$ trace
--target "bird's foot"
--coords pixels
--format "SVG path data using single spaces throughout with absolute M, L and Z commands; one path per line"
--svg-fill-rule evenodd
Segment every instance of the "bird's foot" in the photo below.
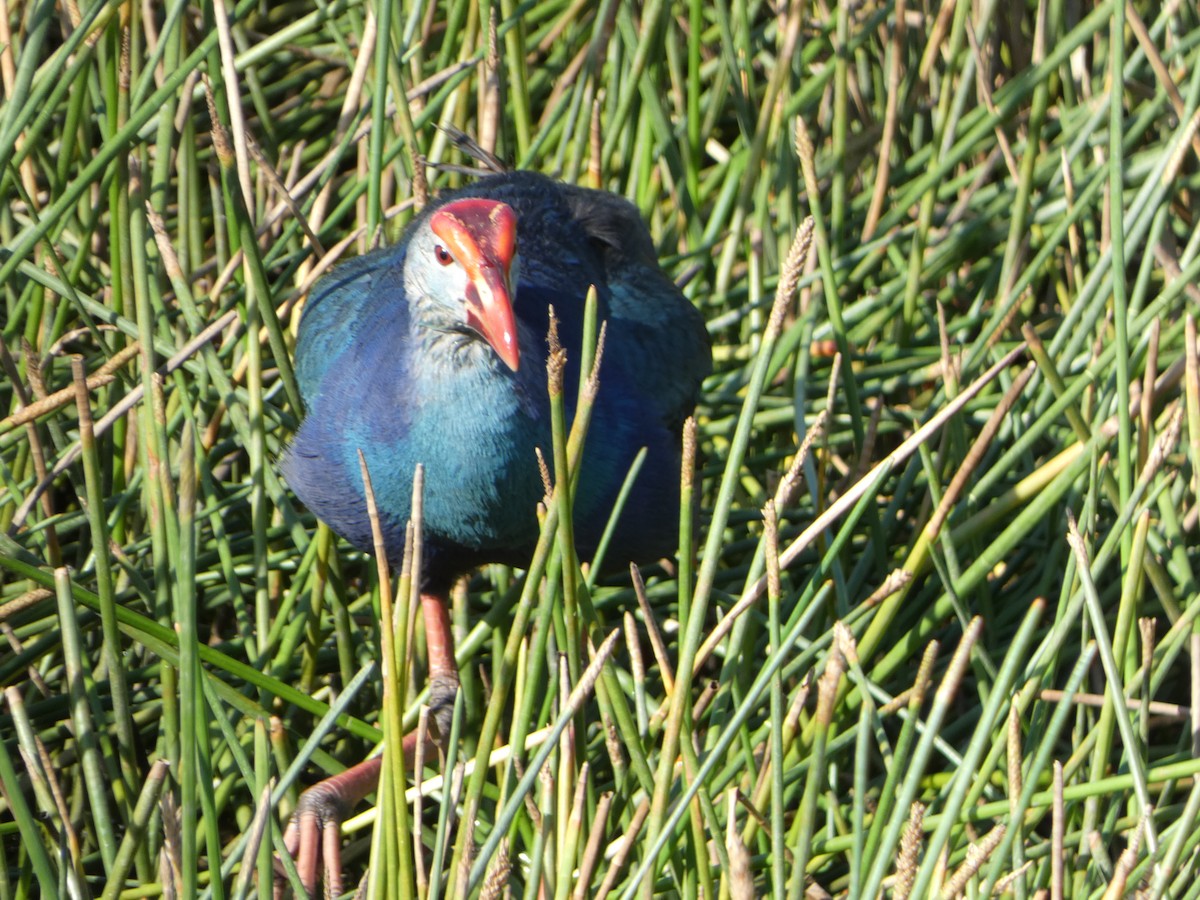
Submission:
M 303 793 L 284 833 L 285 848 L 295 861 L 300 880 L 308 898 L 337 897 L 343 893 L 340 826 L 357 804 L 377 787 L 383 757 L 376 756 L 313 786 Z M 430 681 L 429 737 L 443 754 L 448 746 L 458 686 L 457 673 L 452 671 L 449 675 L 437 674 Z M 406 762 L 411 767 L 416 756 L 417 732 L 405 736 L 402 746 Z M 278 862 L 274 895 L 275 900 L 281 900 L 288 894 L 288 884 Z M 323 894 L 317 891 L 323 875 Z
M 380 757 L 374 757 L 312 787 L 302 795 L 284 835 L 285 849 L 295 859 L 300 881 L 309 898 L 316 897 L 317 886 L 323 871 L 325 896 L 339 896 L 342 892 L 340 825 L 358 803 L 377 788 L 382 763 Z M 429 734 L 436 746 L 444 752 L 448 745 L 459 682 L 454 660 L 453 635 L 444 598 L 437 594 L 423 593 L 421 599 L 426 628 L 429 664 L 430 701 Z M 411 767 L 416 757 L 418 733 L 411 733 L 403 739 L 403 751 L 407 766 Z M 277 876 L 274 897 L 279 900 L 288 893 L 286 881 Z
M 284 833 L 285 848 L 295 861 L 300 880 L 308 898 L 337 897 L 343 893 L 340 825 L 358 803 L 378 785 L 381 757 L 373 757 L 337 775 L 318 783 L 303 793 Z M 278 863 L 273 898 L 280 900 L 288 894 L 288 884 Z M 324 891 L 318 894 L 318 882 L 323 878 Z

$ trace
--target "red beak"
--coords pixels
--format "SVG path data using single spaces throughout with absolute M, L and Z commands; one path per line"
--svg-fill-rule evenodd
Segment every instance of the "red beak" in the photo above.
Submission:
M 469 282 L 465 296 L 468 324 L 486 340 L 503 362 L 516 372 L 519 365 L 519 351 L 512 299 L 510 272 L 516 249 L 516 216 L 510 207 L 499 201 L 477 198 L 468 198 L 450 202 L 436 211 L 430 219 L 430 227 L 467 271 Z

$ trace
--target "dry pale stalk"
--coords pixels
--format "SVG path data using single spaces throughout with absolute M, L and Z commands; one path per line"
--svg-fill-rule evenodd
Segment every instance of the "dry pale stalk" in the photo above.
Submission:
M 900 849 L 896 865 L 896 873 L 893 885 L 892 897 L 896 900 L 907 900 L 917 873 L 923 833 L 923 821 L 926 809 L 920 802 L 914 801 L 910 809 L 909 818 L 901 838 Z

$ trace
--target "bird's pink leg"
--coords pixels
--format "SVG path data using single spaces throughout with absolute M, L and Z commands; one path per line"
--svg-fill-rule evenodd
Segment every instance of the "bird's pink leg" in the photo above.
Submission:
M 377 788 L 382 758 L 376 755 L 337 775 L 320 782 L 303 793 L 284 833 L 285 850 L 295 858 L 301 881 L 310 899 L 318 897 L 318 883 L 323 870 L 325 874 L 326 896 L 339 896 L 342 892 L 340 825 L 360 801 Z M 431 736 L 443 752 L 448 742 L 454 702 L 459 683 L 454 656 L 454 643 L 445 597 L 423 593 L 421 599 L 426 635 L 430 686 Z M 411 766 L 415 759 L 418 734 L 410 733 L 402 740 L 406 763 Z M 283 877 L 277 877 L 274 894 L 276 900 L 286 895 L 287 885 Z
M 455 659 L 454 640 L 445 596 L 429 593 L 422 593 L 421 600 L 426 637 L 430 690 L 429 704 L 434 725 L 433 738 L 444 752 L 448 743 L 455 699 L 459 686 L 458 670 Z M 415 748 L 415 734 L 405 737 L 406 760 L 412 761 Z

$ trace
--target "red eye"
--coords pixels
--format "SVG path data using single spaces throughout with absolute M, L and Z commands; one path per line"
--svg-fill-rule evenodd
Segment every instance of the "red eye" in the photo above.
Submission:
M 438 244 L 434 246 L 434 254 L 438 262 L 443 266 L 449 266 L 453 261 L 453 257 L 442 245 Z

